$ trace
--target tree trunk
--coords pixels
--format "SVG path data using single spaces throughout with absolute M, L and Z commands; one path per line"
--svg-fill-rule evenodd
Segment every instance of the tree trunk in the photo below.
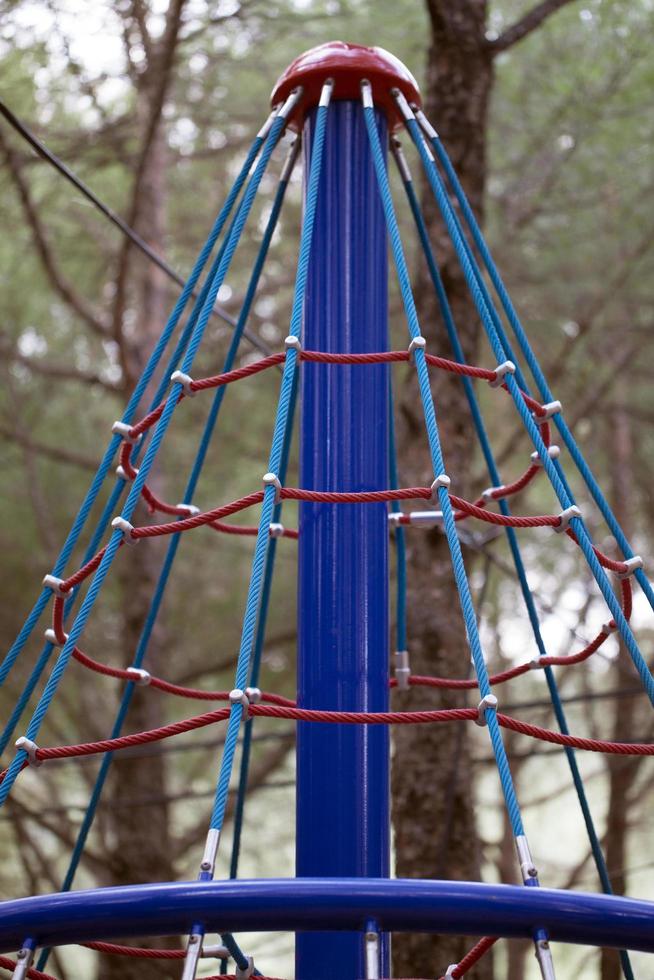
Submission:
M 481 856 L 475 821 L 468 742 L 463 725 L 401 727 L 394 732 L 393 803 L 397 876 L 410 877 L 479 880 Z M 482 215 L 485 175 L 485 137 L 489 97 L 493 78 L 492 60 L 485 42 L 487 0 L 458 4 L 428 0 L 431 34 L 424 102 L 426 113 L 441 135 L 478 217 Z M 409 570 L 408 619 L 411 672 L 418 674 L 464 676 L 471 662 L 445 537 L 439 530 L 414 529 L 406 535 Z M 447 470 L 455 493 L 467 496 L 466 478 L 472 459 L 471 421 L 460 379 L 433 371 L 432 386 Z M 467 359 L 476 361 L 479 323 L 461 272 L 428 188 L 424 185 L 424 213 Z M 439 975 L 468 951 L 472 941 L 466 937 L 407 935 L 396 938 L 393 957 L 395 976 Z M 402 481 L 409 485 L 429 485 L 433 479 L 414 375 L 409 374 L 402 397 L 399 441 Z M 427 269 L 422 262 L 416 278 L 416 295 L 421 325 L 430 351 L 450 354 Z M 465 702 L 457 692 L 421 688 L 420 707 L 430 708 L 458 707 Z M 486 980 L 492 976 L 492 957 L 488 954 L 469 975 Z M 396 695 L 398 708 L 416 704 L 415 693 Z

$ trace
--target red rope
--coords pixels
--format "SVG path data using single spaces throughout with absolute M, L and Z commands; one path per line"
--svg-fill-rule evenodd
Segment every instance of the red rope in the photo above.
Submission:
M 464 976 L 472 966 L 476 964 L 483 956 L 497 941 L 499 937 L 484 937 L 470 950 L 456 966 L 450 975 L 452 978 L 460 978 Z M 441 977 L 440 980 L 445 980 L 445 977 Z
M 31 980 L 57 980 L 52 976 L 30 967 L 27 972 L 27 977 Z M 0 956 L 0 967 L 9 972 L 13 972 L 17 966 L 17 962 L 13 959 L 4 956 Z

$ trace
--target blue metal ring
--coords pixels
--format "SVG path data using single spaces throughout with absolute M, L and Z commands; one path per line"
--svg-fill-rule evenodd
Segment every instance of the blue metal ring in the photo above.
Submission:
M 366 921 L 373 917 L 380 930 L 427 932 L 531 938 L 536 925 L 547 929 L 551 939 L 573 943 L 654 952 L 654 903 L 629 898 L 514 886 L 462 882 L 342 878 L 328 879 L 307 878 L 168 883 L 87 890 L 26 898 L 0 903 L 0 951 L 19 949 L 26 936 L 33 936 L 39 945 L 56 945 L 122 937 L 157 936 L 188 933 L 195 921 L 203 921 L 207 931 L 247 931 L 364 930 Z

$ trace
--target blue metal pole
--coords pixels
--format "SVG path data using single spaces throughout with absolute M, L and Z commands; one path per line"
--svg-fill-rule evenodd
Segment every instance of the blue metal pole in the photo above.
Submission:
M 299 577 L 298 702 L 302 707 L 367 711 L 388 710 L 389 666 L 388 538 L 386 504 L 358 505 L 300 504 Z M 361 105 L 352 101 L 337 101 L 330 107 L 306 301 L 302 344 L 307 349 L 341 352 L 368 352 L 388 349 L 387 250 L 385 226 Z M 297 876 L 384 878 L 389 875 L 389 737 L 387 727 L 298 724 L 297 749 Z M 351 366 L 304 363 L 301 369 L 301 419 L 300 486 L 311 489 L 354 491 L 386 488 L 388 478 L 388 369 L 386 365 Z M 359 980 L 366 975 L 363 933 L 302 932 L 296 938 L 296 980 Z M 310 159 L 316 111 L 308 115 L 304 130 L 305 156 Z M 388 941 L 382 936 L 381 975 L 388 976 Z M 386 146 L 386 116 L 377 114 L 381 144 Z

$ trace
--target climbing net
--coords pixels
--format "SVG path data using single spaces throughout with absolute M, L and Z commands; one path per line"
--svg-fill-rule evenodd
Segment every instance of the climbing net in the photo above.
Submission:
M 562 407 L 550 390 L 443 145 L 425 115 L 397 89 L 390 93 L 433 191 L 497 364 L 487 367 L 467 364 L 402 146 L 395 136 L 390 143 L 438 300 L 453 359 L 429 352 L 420 328 L 377 125 L 371 84 L 361 81 L 361 106 L 409 331 L 408 349 L 363 353 L 338 353 L 303 349 L 301 329 L 327 125 L 335 84 L 329 79 L 320 87 L 289 333 L 283 350 L 238 367 L 234 366 L 299 149 L 299 137 L 292 140 L 222 372 L 207 378 L 192 378 L 193 363 L 269 162 L 304 94 L 299 87 L 273 110 L 254 142 L 120 420 L 114 423 L 107 450 L 51 573 L 45 576 L 42 592 L 0 668 L 0 684 L 6 680 L 49 603 L 52 617 L 43 648 L 0 738 L 0 751 L 7 747 L 56 648 L 59 652 L 12 761 L 0 775 L 0 805 L 4 804 L 22 771 L 58 759 L 102 755 L 101 765 L 61 890 L 71 889 L 114 753 L 213 725 L 227 725 L 199 881 L 212 881 L 239 737 L 243 733 L 231 877 L 236 876 L 254 718 L 260 717 L 353 725 L 444 724 L 470 721 L 487 728 L 515 841 L 522 880 L 531 889 L 539 887 L 500 730 L 564 747 L 604 893 L 611 894 L 609 877 L 575 756 L 575 750 L 625 755 L 654 755 L 654 744 L 615 742 L 577 736 L 569 731 L 553 668 L 574 666 L 590 659 L 617 630 L 653 705 L 654 681 L 630 627 L 635 579 L 654 609 L 654 592 L 565 421 Z M 478 690 L 478 707 L 374 712 L 307 709 L 258 685 L 277 540 L 298 538 L 298 531 L 281 524 L 282 505 L 288 500 L 333 504 L 385 503 L 397 547 L 397 654 L 390 687 Z M 353 366 L 362 371 L 375 364 L 410 363 L 416 371 L 434 477 L 429 486 L 398 487 L 394 460 L 390 488 L 357 492 L 319 491 L 286 485 L 298 375 L 305 363 Z M 221 534 L 250 535 L 256 539 L 233 690 L 216 691 L 178 685 L 145 669 L 148 645 L 183 534 L 203 527 Z M 407 651 L 405 533 L 421 526 L 438 526 L 447 538 L 475 673 L 474 679 L 413 675 Z M 283 371 L 272 444 L 262 488 L 205 510 L 193 501 L 227 387 L 276 368 Z M 516 531 L 547 526 L 580 549 L 608 607 L 611 617 L 588 644 L 564 656 L 550 656 L 546 650 Z M 460 545 L 460 525 L 472 521 L 486 522 L 505 531 L 538 652 L 538 657 L 489 676 Z M 81 649 L 83 632 L 118 552 L 154 537 L 169 537 L 169 544 L 132 666 L 124 670 L 99 661 Z M 110 738 L 70 745 L 39 746 L 39 731 L 71 661 L 125 684 Z M 430 371 L 449 372 L 461 379 L 491 484 L 475 501 L 455 495 L 446 472 L 430 383 Z M 189 398 L 211 391 L 213 400 L 182 503 L 171 504 L 156 494 L 148 480 L 177 408 Z M 0 956 L 0 965 L 18 977 L 45 978 L 50 943 L 70 940 L 38 909 L 7 902 L 6 926 L 0 925 L 1 948 L 21 948 L 16 959 Z M 484 382 L 512 403 L 534 447 L 528 468 L 506 483 L 501 481 L 473 383 Z M 193 980 L 201 956 L 221 959 L 221 977 L 262 975 L 229 932 L 222 933 L 220 945 L 208 945 L 201 923 L 192 929 L 186 950 L 162 950 L 86 940 L 86 947 L 107 955 L 183 960 L 185 980 Z M 545 672 L 558 726 L 556 732 L 502 713 L 493 689 L 530 671 Z M 147 687 L 175 697 L 226 705 L 146 732 L 122 733 L 136 687 Z M 565 476 L 559 446 L 552 442 L 553 425 L 617 543 L 622 557 L 608 556 L 595 545 Z M 508 504 L 536 479 L 548 479 L 562 509 L 554 514 L 515 515 Z M 78 569 L 66 575 L 67 564 L 117 458 L 116 480 Z M 555 976 L 549 940 L 558 936 L 545 920 L 524 927 L 523 935 L 533 935 L 542 976 Z M 463 977 L 497 940 L 489 934 L 446 972 L 447 977 Z M 148 413 L 136 421 L 136 410 L 172 344 Z M 645 903 L 632 903 L 633 917 L 642 914 L 642 931 L 627 935 L 635 948 L 648 949 Z M 170 520 L 138 526 L 131 520 L 138 501 Z M 232 524 L 229 518 L 256 506 L 261 509 L 257 525 Z M 634 976 L 626 950 L 620 958 L 626 980 Z M 519 364 L 522 359 L 536 382 L 534 395 Z M 403 502 L 428 504 L 428 510 L 402 511 Z M 373 954 L 366 959 L 369 978 L 378 977 Z M 76 613 L 76 600 L 84 583 L 88 586 Z M 226 974 L 228 958 L 233 959 L 236 974 Z M 36 947 L 42 947 L 36 966 L 32 966 Z M 493 301 L 487 275 L 500 302 Z M 78 929 L 78 941 L 91 939 Z

